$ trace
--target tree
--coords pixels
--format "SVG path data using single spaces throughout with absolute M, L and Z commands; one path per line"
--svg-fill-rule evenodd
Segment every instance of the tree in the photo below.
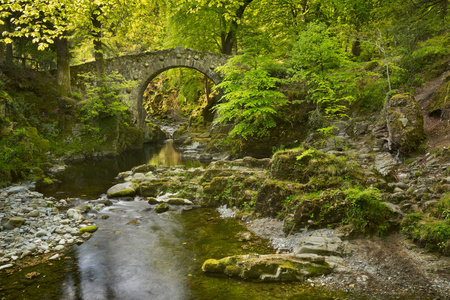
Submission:
M 355 75 L 347 69 L 352 64 L 345 53 L 341 48 L 338 40 L 332 35 L 327 27 L 324 23 L 309 23 L 306 30 L 299 34 L 298 38 L 290 54 L 290 61 L 292 81 L 300 81 L 307 82 L 307 87 L 309 96 L 308 100 L 316 104 L 316 113 L 323 117 L 331 119 L 342 117 L 347 109 L 342 103 L 353 101 L 352 90 Z
M 225 1 L 221 0 L 190 0 L 180 2 L 175 1 L 171 2 L 170 8 L 169 35 L 169 40 L 176 45 L 183 44 L 183 46 L 191 47 L 196 44 L 200 50 L 212 50 L 212 45 L 223 54 L 231 54 L 236 44 L 239 26 L 240 26 L 246 9 L 253 0 L 229 0 Z M 178 33 L 183 32 L 182 36 Z
M 280 108 L 287 104 L 287 100 L 284 94 L 281 93 L 277 85 L 281 80 L 270 75 L 269 69 L 275 64 L 273 60 L 265 56 L 256 56 L 252 53 L 235 56 L 228 61 L 226 65 L 218 68 L 224 75 L 223 81 L 217 86 L 224 94 L 222 103 L 218 104 L 215 109 L 219 115 L 215 122 L 220 123 L 234 122 L 235 126 L 229 134 L 232 137 L 236 137 L 246 139 L 253 136 L 265 136 L 269 134 L 269 130 L 276 126 L 276 117 L 279 116 Z

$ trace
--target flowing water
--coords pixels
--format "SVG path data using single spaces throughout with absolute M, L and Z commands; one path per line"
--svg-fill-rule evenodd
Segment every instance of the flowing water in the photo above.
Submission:
M 222 219 L 215 210 L 204 208 L 188 210 L 182 208 L 157 215 L 146 201 L 117 202 L 99 212 L 95 223 L 100 227 L 90 240 L 79 246 L 73 246 L 66 254 L 64 259 L 27 268 L 6 277 L 0 278 L 2 285 L 0 299 L 152 299 L 330 299 L 345 298 L 344 295 L 313 288 L 303 283 L 262 283 L 248 282 L 227 278 L 206 276 L 201 270 L 202 262 L 209 258 L 220 258 L 231 255 L 251 253 L 269 253 L 273 252 L 266 241 L 255 238 L 247 242 L 240 242 L 235 234 L 246 229 L 234 219 Z M 126 153 L 119 157 L 87 162 L 70 167 L 60 178 L 63 182 L 55 189 L 42 191 L 46 196 L 51 195 L 59 198 L 72 197 L 89 200 L 96 199 L 111 186 L 117 173 L 147 162 L 165 165 L 176 165 L 182 163 L 180 154 L 175 150 L 169 141 L 161 147 Z M 199 163 L 184 161 L 185 164 L 194 165 Z M 39 274 L 31 279 L 29 274 Z

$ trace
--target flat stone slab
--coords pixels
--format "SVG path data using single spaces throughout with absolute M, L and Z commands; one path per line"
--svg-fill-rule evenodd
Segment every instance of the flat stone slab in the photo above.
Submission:
M 300 239 L 298 245 L 294 247 L 293 251 L 295 255 L 296 254 L 310 253 L 319 255 L 334 256 L 342 256 L 344 251 L 343 243 L 341 239 L 337 237 L 310 236 L 308 237 L 304 237 Z

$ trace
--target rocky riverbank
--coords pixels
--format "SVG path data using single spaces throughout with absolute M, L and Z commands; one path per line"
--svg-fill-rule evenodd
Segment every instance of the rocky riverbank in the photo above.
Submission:
M 80 244 L 91 237 L 92 233 L 97 227 L 90 221 L 85 220 L 83 214 L 87 209 L 84 205 L 74 206 L 75 199 L 60 200 L 50 197 L 46 197 L 41 193 L 34 191 L 34 184 L 13 186 L 0 190 L 0 270 L 8 270 L 21 265 L 42 255 L 51 260 L 58 258 L 63 251 L 73 244 Z M 100 204 L 97 209 L 101 208 Z

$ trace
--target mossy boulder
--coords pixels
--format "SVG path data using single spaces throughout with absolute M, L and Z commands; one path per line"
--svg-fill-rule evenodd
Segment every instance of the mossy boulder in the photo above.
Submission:
M 249 255 L 239 255 L 223 258 L 219 260 L 211 259 L 205 261 L 202 267 L 203 271 L 208 274 L 221 274 L 226 276 L 255 281 L 266 282 L 295 281 L 302 281 L 310 277 L 323 275 L 331 273 L 332 269 L 326 261 L 322 257 L 312 258 L 299 258 L 294 256 L 278 254 L 264 255 L 251 254 Z
M 164 202 L 164 203 L 159 204 L 155 209 L 156 212 L 158 213 L 162 213 L 168 211 L 170 207 L 169 208 L 169 204 Z
M 303 187 L 303 185 L 295 183 L 289 182 L 272 180 L 268 179 L 263 184 L 261 188 L 259 189 L 255 199 L 255 212 L 259 213 L 262 217 L 277 217 L 278 213 L 282 211 L 285 201 L 289 197 L 298 193 Z
M 134 196 L 136 193 L 136 185 L 130 182 L 127 182 L 123 183 L 117 184 L 110 188 L 107 192 L 108 197 L 121 197 Z
M 193 203 L 189 200 L 181 198 L 170 198 L 165 201 L 165 202 L 171 205 L 192 205 Z
M 227 188 L 229 183 L 230 177 L 213 177 L 209 184 L 204 187 L 203 192 L 206 194 L 217 194 L 221 193 Z
M 403 154 L 407 155 L 414 151 L 420 144 L 424 138 L 423 123 L 423 118 L 421 108 L 412 95 L 408 94 L 396 94 L 387 102 L 387 117 L 388 139 L 388 146 L 390 151 L 395 152 L 399 151 Z
M 140 195 L 146 197 L 156 197 L 162 193 L 165 193 L 169 187 L 169 183 L 168 179 L 154 179 L 152 180 L 146 181 L 140 184 L 139 188 L 138 190 Z
M 145 165 L 140 165 L 132 168 L 132 172 L 135 173 L 144 173 L 153 172 L 157 170 L 157 166 L 156 165 L 148 164 L 143 164 Z
M 284 231 L 290 231 L 294 229 L 294 231 L 307 227 L 311 229 L 319 228 L 334 227 L 342 224 L 342 220 L 346 217 L 346 213 L 348 206 L 346 202 L 344 193 L 339 190 L 328 190 L 330 191 L 323 192 L 321 196 L 310 199 L 302 199 L 300 204 L 294 212 L 293 228 L 286 227 Z
M 274 154 L 270 168 L 270 177 L 279 180 L 287 180 L 310 185 L 314 189 L 324 189 L 341 185 L 343 177 L 351 178 L 354 180 L 364 180 L 366 177 L 363 171 L 358 167 L 357 163 L 351 160 L 346 156 L 338 156 L 320 151 L 313 148 L 308 149 L 299 148 L 280 152 Z

